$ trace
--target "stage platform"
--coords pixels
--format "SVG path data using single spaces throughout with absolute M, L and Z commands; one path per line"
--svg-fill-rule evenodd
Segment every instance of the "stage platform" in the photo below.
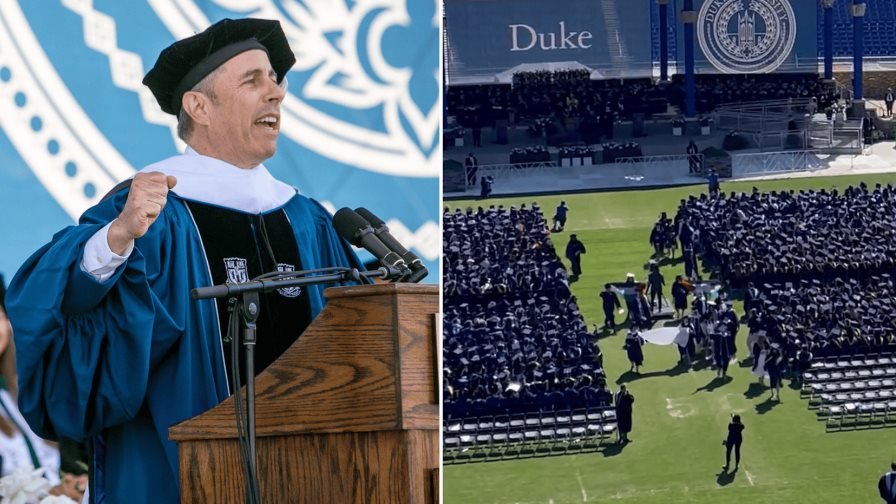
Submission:
M 445 150 L 445 159 L 462 162 L 469 152 L 475 152 L 481 167 L 479 175 L 495 175 L 491 197 L 503 196 L 647 189 L 660 187 L 705 184 L 705 178 L 689 174 L 687 160 L 680 157 L 664 164 L 600 164 L 589 166 L 545 167 L 512 169 L 507 165 L 512 148 L 533 145 L 532 139 L 526 136 L 523 128 L 511 130 L 509 145 L 488 144 L 490 129 L 483 130 L 483 147 L 451 147 Z M 819 155 L 813 164 L 813 169 L 762 173 L 734 177 L 738 180 L 752 180 L 896 172 L 896 141 L 883 141 L 866 148 L 862 154 Z M 640 144 L 644 156 L 682 156 L 689 141 L 694 140 L 700 152 L 709 147 L 721 147 L 726 131 L 715 131 L 710 135 L 672 136 L 668 123 L 659 122 L 648 124 L 648 137 L 633 138 L 629 133 L 631 127 L 624 124 L 617 128 L 616 143 L 635 142 Z M 443 183 L 445 200 L 479 198 L 480 185 L 463 189 L 463 171 L 445 172 Z M 735 156 L 769 154 L 753 149 L 731 152 Z M 556 159 L 556 149 L 550 149 Z M 732 164 L 738 165 L 738 160 L 732 160 Z

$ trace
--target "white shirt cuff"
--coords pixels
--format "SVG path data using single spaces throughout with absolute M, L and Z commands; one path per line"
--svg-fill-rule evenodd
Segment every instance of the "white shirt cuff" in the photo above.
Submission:
M 115 254 L 110 248 L 108 244 L 108 232 L 112 222 L 110 222 L 91 237 L 85 245 L 84 253 L 81 263 L 81 269 L 91 275 L 99 282 L 104 282 L 113 276 L 118 267 L 122 265 L 127 259 L 133 250 L 134 246 L 133 240 L 122 255 Z

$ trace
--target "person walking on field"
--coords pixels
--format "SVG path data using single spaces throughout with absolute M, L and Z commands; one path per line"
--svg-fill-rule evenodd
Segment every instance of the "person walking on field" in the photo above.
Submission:
M 726 451 L 726 463 L 723 469 L 728 472 L 730 464 L 730 457 L 733 449 L 735 453 L 735 471 L 738 469 L 740 461 L 740 450 L 743 439 L 742 433 L 745 427 L 741 422 L 740 416 L 736 414 L 731 416 L 731 421 L 728 425 L 728 433 L 725 441 Z

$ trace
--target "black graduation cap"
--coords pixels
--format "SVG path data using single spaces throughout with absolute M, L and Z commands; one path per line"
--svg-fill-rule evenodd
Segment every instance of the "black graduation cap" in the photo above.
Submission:
M 278 20 L 246 19 L 224 19 L 209 27 L 205 31 L 176 42 L 162 51 L 155 65 L 142 81 L 152 92 L 164 112 L 175 115 L 180 112 L 182 95 L 191 89 L 204 78 L 227 61 L 243 52 L 256 49 L 265 51 L 280 84 L 296 60 Z

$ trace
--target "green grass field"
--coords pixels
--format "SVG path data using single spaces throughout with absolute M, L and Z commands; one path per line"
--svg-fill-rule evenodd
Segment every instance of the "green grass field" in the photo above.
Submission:
M 896 457 L 896 428 L 829 433 L 796 391 L 784 385 L 781 403 L 769 402 L 767 389 L 758 390 L 748 367 L 730 367 L 732 382 L 706 390 L 716 373 L 708 369 L 670 376 L 665 372 L 675 367 L 678 357 L 675 348 L 646 345 L 643 375 L 627 383 L 635 398 L 632 443 L 619 450 L 564 456 L 444 466 L 444 502 L 451 504 L 496 503 L 689 503 L 725 504 L 732 503 L 877 503 L 877 480 Z M 648 242 L 649 230 L 663 210 L 672 217 L 680 199 L 705 190 L 705 185 L 635 192 L 634 191 L 445 202 L 451 208 L 491 204 L 517 204 L 538 201 L 549 220 L 561 198 L 571 208 L 566 229 L 552 238 L 561 255 L 570 233 L 576 233 L 587 247 L 581 279 L 572 286 L 589 327 L 603 321 L 597 293 L 606 281 L 623 281 L 626 272 L 635 272 L 640 281 L 646 276 L 643 267 L 652 252 Z M 896 184 L 896 174 L 731 183 L 721 184 L 724 191 L 749 191 L 754 185 L 765 191 L 787 189 L 844 187 L 864 181 L 871 186 L 876 182 Z M 741 469 L 732 475 L 720 475 L 725 456 L 722 441 L 731 412 L 741 413 L 745 427 Z M 608 380 L 612 384 L 629 369 L 623 346 L 624 330 L 617 335 L 600 339 Z M 662 268 L 668 284 L 683 268 L 679 263 Z M 746 327 L 739 333 L 739 359 L 745 358 Z

